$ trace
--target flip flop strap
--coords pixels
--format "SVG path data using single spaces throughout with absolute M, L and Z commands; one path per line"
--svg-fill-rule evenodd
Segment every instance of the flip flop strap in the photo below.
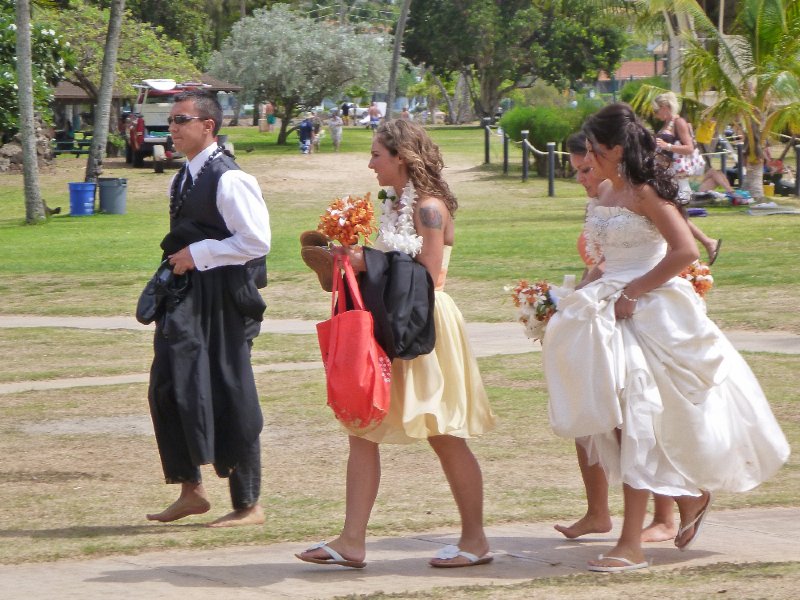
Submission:
M 327 542 L 322 541 L 310 547 L 308 550 L 312 550 L 321 549 L 328 553 L 331 558 L 336 561 L 345 561 L 344 557 L 328 545 Z
M 436 554 L 435 558 L 443 560 L 447 560 L 462 556 L 466 558 L 471 562 L 477 562 L 480 558 L 476 555 L 459 549 L 458 546 L 453 545 L 449 545 L 444 547 Z
M 634 566 L 637 564 L 627 558 L 621 557 L 605 556 L 602 554 L 598 554 L 598 560 L 611 560 L 620 562 L 627 566 Z

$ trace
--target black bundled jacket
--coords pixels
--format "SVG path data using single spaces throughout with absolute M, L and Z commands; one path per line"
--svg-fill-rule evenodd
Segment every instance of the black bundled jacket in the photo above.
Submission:
M 365 306 L 373 315 L 375 338 L 390 358 L 410 359 L 432 352 L 435 343 L 434 306 L 434 284 L 426 268 L 412 259 L 408 254 L 396 251 L 384 252 L 366 246 L 363 253 L 367 271 L 361 275 L 359 286 Z

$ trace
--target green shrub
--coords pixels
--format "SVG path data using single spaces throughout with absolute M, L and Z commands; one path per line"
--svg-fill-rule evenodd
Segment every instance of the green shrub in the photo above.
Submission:
M 504 113 L 501 118 L 498 124 L 510 139 L 517 141 L 521 140 L 521 130 L 529 130 L 529 124 L 532 118 L 533 111 L 533 107 L 527 106 L 517 106 Z
M 642 86 L 648 85 L 660 88 L 669 89 L 669 81 L 664 77 L 656 76 L 652 77 L 628 82 L 623 85 L 619 93 L 619 97 L 620 101 L 630 104 Z
M 581 111 L 575 108 L 546 106 L 539 106 L 533 107 L 526 106 L 513 108 L 501 118 L 499 124 L 511 139 L 517 141 L 522 139 L 521 131 L 528 130 L 528 141 L 538 150 L 546 151 L 548 142 L 556 142 L 558 150 L 568 135 L 579 127 L 582 117 Z M 535 162 L 538 174 L 543 177 L 547 172 L 547 157 L 532 153 L 531 159 Z

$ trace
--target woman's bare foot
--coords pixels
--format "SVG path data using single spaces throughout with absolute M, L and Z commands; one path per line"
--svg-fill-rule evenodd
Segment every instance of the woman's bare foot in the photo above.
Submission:
M 146 518 L 151 521 L 170 522 L 192 515 L 198 514 L 202 514 L 210 510 L 210 502 L 204 497 L 198 494 L 182 495 L 177 500 L 162 512 L 153 514 L 147 514 Z
M 677 533 L 677 528 L 674 522 L 675 521 L 667 522 L 656 521 L 655 519 L 642 531 L 641 538 L 641 542 L 660 542 L 674 539 Z
M 675 539 L 675 544 L 681 551 L 689 548 L 696 538 L 704 519 L 708 512 L 711 502 L 711 494 L 704 491 L 701 496 L 696 497 L 688 496 L 684 496 L 676 498 L 681 516 L 681 527 Z
M 325 545 L 336 551 L 348 562 L 361 563 L 365 560 L 366 554 L 365 545 L 359 548 L 345 544 L 343 540 L 339 537 Z M 302 560 L 306 560 L 311 558 L 326 562 L 330 562 L 332 557 L 323 547 L 314 547 L 295 555 Z
M 589 566 L 606 567 L 619 567 L 621 563 L 617 559 L 621 558 L 625 559 L 634 565 L 638 565 L 647 562 L 641 548 L 628 547 L 619 544 L 610 551 L 602 555 L 602 557 L 595 560 L 588 561 Z
M 251 525 L 259 525 L 265 523 L 265 516 L 262 507 L 258 504 L 251 507 L 241 509 L 237 509 L 223 516 L 208 524 L 208 527 L 231 527 Z
M 608 533 L 612 528 L 612 523 L 609 515 L 597 516 L 587 514 L 579 520 L 570 526 L 554 525 L 555 529 L 569 539 L 574 539 L 583 535 L 594 533 Z

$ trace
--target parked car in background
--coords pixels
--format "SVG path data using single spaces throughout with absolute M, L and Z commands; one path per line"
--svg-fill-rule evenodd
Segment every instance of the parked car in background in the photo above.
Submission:
M 167 161 L 183 158 L 183 155 L 176 150 L 169 133 L 168 118 L 176 95 L 183 91 L 209 88 L 209 85 L 195 82 L 177 83 L 171 79 L 147 79 L 133 86 L 138 90 L 136 103 L 131 112 L 125 116 L 122 130 L 126 145 L 125 152 L 126 162 L 132 163 L 134 167 L 142 167 L 146 157 L 152 157 L 155 172 L 162 173 Z M 225 144 L 226 148 L 233 152 L 232 145 Z

